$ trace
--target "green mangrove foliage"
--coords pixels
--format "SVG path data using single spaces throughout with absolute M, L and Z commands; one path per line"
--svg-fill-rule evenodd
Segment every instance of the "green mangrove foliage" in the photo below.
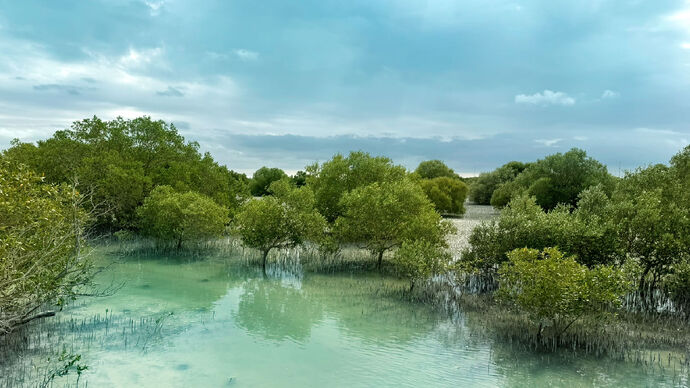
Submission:
M 453 230 L 452 225 L 441 219 L 419 185 L 409 179 L 404 179 L 390 183 L 375 183 L 355 189 L 344 194 L 339 205 L 345 211 L 336 221 L 334 227 L 335 234 L 341 242 L 355 244 L 377 256 L 377 266 L 381 268 L 384 253 L 390 249 L 398 247 L 405 241 L 423 240 L 435 245 L 445 244 L 445 236 Z
M 500 264 L 508 259 L 507 253 L 515 249 L 525 247 L 539 249 L 556 246 L 568 255 L 575 256 L 579 262 L 588 265 L 614 263 L 621 255 L 612 223 L 597 214 L 602 209 L 594 205 L 598 201 L 609 201 L 599 186 L 584 191 L 579 203 L 584 205 L 573 211 L 570 207 L 562 205 L 550 211 L 543 210 L 536 202 L 535 198 L 524 195 L 513 199 L 496 220 L 479 225 L 472 232 L 469 239 L 469 247 L 463 252 L 462 261 L 469 268 L 492 272 Z
M 287 175 L 283 170 L 276 168 L 260 167 L 253 175 L 249 187 L 250 191 L 253 196 L 264 196 L 269 194 L 269 188 L 272 183 L 288 177 Z
M 449 167 L 443 162 L 439 160 L 431 160 L 427 161 L 424 161 L 420 163 L 414 172 L 424 179 L 432 179 L 441 177 L 445 177 L 450 178 L 459 179 L 459 176 Z
M 208 197 L 199 193 L 191 191 L 184 193 L 175 192 L 170 186 L 159 186 L 153 190 L 136 212 L 139 218 L 140 228 L 145 235 L 153 238 L 163 245 L 172 244 L 180 250 L 185 242 L 207 240 L 222 235 L 228 221 L 227 210 Z
M 610 193 L 615 183 L 614 178 L 608 172 L 606 166 L 588 156 L 584 150 L 573 149 L 565 153 L 551 155 L 531 165 L 523 172 L 525 178 L 516 177 L 516 182 L 520 183 L 524 180 L 532 183 L 528 188 L 529 194 L 535 196 L 539 204 L 546 209 L 551 209 L 560 204 L 576 206 L 580 193 L 587 188 L 599 185 L 606 193 Z
M 326 226 L 326 222 L 323 216 L 316 211 L 314 195 L 307 187 L 295 188 L 286 179 L 272 183 L 270 190 L 273 195 L 247 201 L 240 208 L 234 219 L 233 226 L 234 231 L 246 246 L 260 250 L 262 254 L 262 267 L 265 274 L 267 257 L 271 250 L 298 246 L 307 240 L 318 242 L 322 239 Z
M 290 182 L 297 187 L 301 187 L 306 185 L 307 181 L 307 172 L 305 171 L 299 170 L 301 171 L 297 171 L 294 175 L 290 177 Z
M 630 291 L 632 283 L 625 272 L 612 266 L 600 265 L 590 269 L 579 263 L 572 257 L 565 257 L 557 248 L 547 248 L 542 251 L 523 248 L 511 251 L 508 255 L 508 261 L 502 264 L 499 271 L 500 279 L 500 287 L 496 294 L 498 299 L 529 314 L 530 318 L 538 325 L 537 338 L 541 338 L 544 327 L 551 327 L 551 336 L 557 339 L 576 321 L 584 315 L 604 312 L 611 308 L 620 306 L 622 296 Z
M 433 204 L 436 210 L 443 215 L 463 215 L 465 211 L 464 203 L 466 199 L 468 189 L 465 183 L 455 178 L 441 177 L 430 179 L 424 179 L 420 181 L 420 185 L 429 199 Z
M 70 129 L 58 131 L 49 139 L 39 141 L 35 144 L 14 141 L 11 148 L 3 152 L 3 158 L 28 165 L 31 170 L 44 175 L 47 182 L 56 183 L 78 182 L 78 190 L 93 192 L 91 203 L 108 208 L 109 212 L 97 215 L 96 226 L 102 231 L 115 231 L 121 229 L 137 229 L 136 209 L 156 186 L 168 185 L 178 192 L 196 191 L 211 198 L 220 205 L 228 208 L 230 213 L 249 195 L 244 176 L 228 170 L 225 166 L 218 165 L 209 154 L 201 155 L 197 142 L 187 142 L 178 132 L 174 125 L 144 117 L 128 120 L 120 118 L 110 121 L 104 121 L 96 117 L 73 123 Z
M 687 177 L 687 167 L 686 160 L 690 158 L 689 146 L 673 158 L 670 167 L 656 165 L 627 174 L 618 185 L 605 211 L 609 214 L 616 229 L 621 248 L 631 258 L 638 260 L 642 271 L 638 288 L 643 289 L 648 278 L 651 277 L 650 287 L 658 286 L 661 279 L 690 261 L 690 202 L 687 195 L 690 190 L 690 181 Z
M 388 157 L 373 157 L 367 153 L 361 152 L 352 152 L 346 157 L 340 154 L 335 155 L 332 159 L 320 165 L 314 164 L 307 167 L 307 186 L 313 191 L 317 210 L 330 222 L 334 222 L 345 211 L 341 199 L 345 194 L 355 189 L 374 183 L 386 184 L 402 180 L 407 173 L 404 167 L 395 165 Z
M 690 287 L 685 281 L 690 258 L 690 174 L 690 146 L 686 148 L 671 159 L 670 166 L 656 165 L 630 172 L 617 182 L 612 190 L 602 184 L 588 188 L 580 193 L 576 209 L 562 204 L 546 212 L 539 206 L 536 197 L 524 195 L 514 198 L 502 212 L 498 220 L 481 225 L 472 231 L 469 241 L 471 246 L 463 253 L 462 262 L 471 269 L 491 272 L 508 259 L 507 253 L 517 248 L 542 249 L 555 246 L 581 264 L 593 268 L 600 264 L 627 265 L 639 268 L 637 286 L 643 297 L 650 289 L 664 289 L 680 304 L 688 306 Z
M 55 314 L 54 307 L 59 307 L 76 295 L 79 287 L 89 282 L 91 274 L 91 264 L 82 253 L 84 227 L 88 214 L 81 209 L 82 196 L 72 187 L 47 184 L 42 177 L 29 170 L 26 166 L 0 162 L 0 335 L 8 333 L 33 320 Z
M 452 259 L 451 255 L 442 245 L 423 240 L 416 240 L 412 241 L 404 241 L 396 251 L 393 257 L 393 262 L 399 274 L 410 280 L 410 291 L 412 291 L 417 283 L 426 280 L 435 275 L 445 273 L 449 266 Z
M 513 161 L 505 164 L 492 172 L 482 173 L 477 178 L 473 180 L 470 189 L 470 200 L 477 204 L 484 205 L 490 205 L 492 197 L 496 189 L 500 186 L 515 179 L 515 177 L 523 171 L 527 165 L 517 161 Z
M 524 194 L 536 197 L 536 202 L 546 210 L 554 209 L 559 203 L 575 207 L 581 192 L 590 186 L 601 185 L 609 195 L 615 183 L 615 179 L 608 172 L 605 166 L 587 155 L 585 151 L 575 148 L 567 152 L 550 155 L 533 163 L 524 164 L 519 162 L 510 162 L 489 173 L 483 173 L 473 182 L 470 192 L 470 199 L 479 204 L 490 204 L 498 209 L 505 206 L 513 199 Z

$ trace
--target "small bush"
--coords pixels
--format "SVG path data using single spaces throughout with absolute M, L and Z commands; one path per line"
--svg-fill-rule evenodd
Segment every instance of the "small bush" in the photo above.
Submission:
M 431 243 L 427 241 L 418 240 L 416 241 L 405 241 L 395 253 L 393 260 L 399 274 L 406 278 L 410 281 L 410 291 L 412 291 L 417 283 L 428 279 L 433 276 L 444 272 L 448 267 L 451 260 L 451 255 L 442 247 Z
M 501 265 L 499 272 L 500 286 L 496 295 L 498 299 L 527 313 L 538 326 L 537 337 L 541 336 L 545 327 L 550 326 L 552 335 L 558 338 L 577 320 L 584 315 L 603 312 L 610 308 L 620 306 L 621 299 L 632 287 L 633 283 L 622 270 L 609 266 L 597 266 L 591 269 L 578 263 L 573 257 L 566 257 L 555 248 L 547 248 L 542 251 L 524 248 L 514 250 L 508 254 L 509 261 Z

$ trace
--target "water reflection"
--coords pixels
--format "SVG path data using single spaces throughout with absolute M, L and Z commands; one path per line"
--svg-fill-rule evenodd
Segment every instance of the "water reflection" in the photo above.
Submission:
M 105 305 L 115 312 L 127 312 L 131 314 L 141 314 L 168 311 L 209 311 L 214 303 L 240 282 L 240 277 L 230 275 L 225 262 L 216 260 L 195 261 L 172 257 L 153 257 L 141 258 L 133 258 L 119 259 L 96 279 L 97 285 L 124 284 L 113 296 L 101 299 L 97 302 L 87 299 L 81 301 L 90 308 L 83 313 L 102 312 L 101 308 Z M 102 261 L 108 260 L 101 257 Z
M 286 284 L 279 280 L 258 278 L 245 281 L 241 286 L 242 291 L 234 318 L 237 324 L 251 333 L 272 340 L 282 340 L 289 339 L 297 341 L 304 341 L 310 338 L 312 326 L 322 320 L 323 314 L 322 306 L 317 303 L 311 303 L 301 289 Z
M 425 335 L 431 331 L 440 317 L 430 308 L 401 300 L 400 291 L 406 288 L 406 284 L 395 279 L 385 278 L 375 275 L 346 276 L 340 275 L 311 275 L 305 277 L 301 287 L 312 303 L 322 304 L 329 316 L 336 320 L 339 327 L 345 332 L 367 342 L 388 343 L 404 343 Z

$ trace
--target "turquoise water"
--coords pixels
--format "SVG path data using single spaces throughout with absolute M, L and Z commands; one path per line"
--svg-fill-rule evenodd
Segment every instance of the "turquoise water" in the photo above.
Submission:
M 64 327 L 70 319 L 81 323 L 97 314 L 108 323 L 89 330 L 65 327 L 61 338 L 89 367 L 79 384 L 87 382 L 89 387 L 462 387 L 527 386 L 665 386 L 682 385 L 688 381 L 669 372 L 651 371 L 636 365 L 612 360 L 518 351 L 480 335 L 469 315 L 452 318 L 424 305 L 407 301 L 398 294 L 406 283 L 376 275 L 307 275 L 271 274 L 266 279 L 255 269 L 233 264 L 235 260 L 214 259 L 194 261 L 176 259 L 135 257 L 119 261 L 98 277 L 100 285 L 123 284 L 113 296 L 83 299 L 59 318 Z M 75 383 L 74 375 L 55 379 L 56 386 Z

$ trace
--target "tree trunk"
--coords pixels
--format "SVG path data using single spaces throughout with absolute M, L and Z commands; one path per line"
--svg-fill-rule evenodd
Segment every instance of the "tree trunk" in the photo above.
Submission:
M 412 293 L 413 290 L 415 285 L 414 280 L 412 280 L 411 279 L 410 284 L 409 292 Z
M 52 317 L 56 315 L 56 311 L 46 311 L 34 315 L 29 317 L 26 317 L 22 319 L 14 325 L 13 324 L 13 329 L 19 327 L 35 320 L 48 317 Z
M 651 264 L 647 264 L 640 278 L 638 288 L 639 286 L 639 290 L 642 294 L 644 287 L 645 283 L 645 279 L 651 269 Z
M 378 254 L 377 267 L 378 270 L 381 270 L 382 266 L 382 262 L 384 251 L 385 250 L 380 250 Z
M 567 324 L 558 334 L 556 338 L 557 338 L 557 342 L 559 341 L 561 336 L 567 331 L 570 326 L 578 320 L 581 316 L 582 315 L 579 315 L 576 317 Z
M 177 245 L 177 249 L 178 251 L 181 250 L 182 246 L 182 236 L 181 234 L 178 238 Z
M 268 249 L 263 251 L 262 266 L 262 271 L 265 278 L 266 276 L 266 267 L 267 257 L 270 250 L 271 249 Z
M 650 305 L 648 298 L 649 295 L 647 285 L 646 278 L 651 269 L 651 264 L 647 264 L 641 275 L 638 286 L 639 290 L 640 300 L 643 311 L 649 311 Z

